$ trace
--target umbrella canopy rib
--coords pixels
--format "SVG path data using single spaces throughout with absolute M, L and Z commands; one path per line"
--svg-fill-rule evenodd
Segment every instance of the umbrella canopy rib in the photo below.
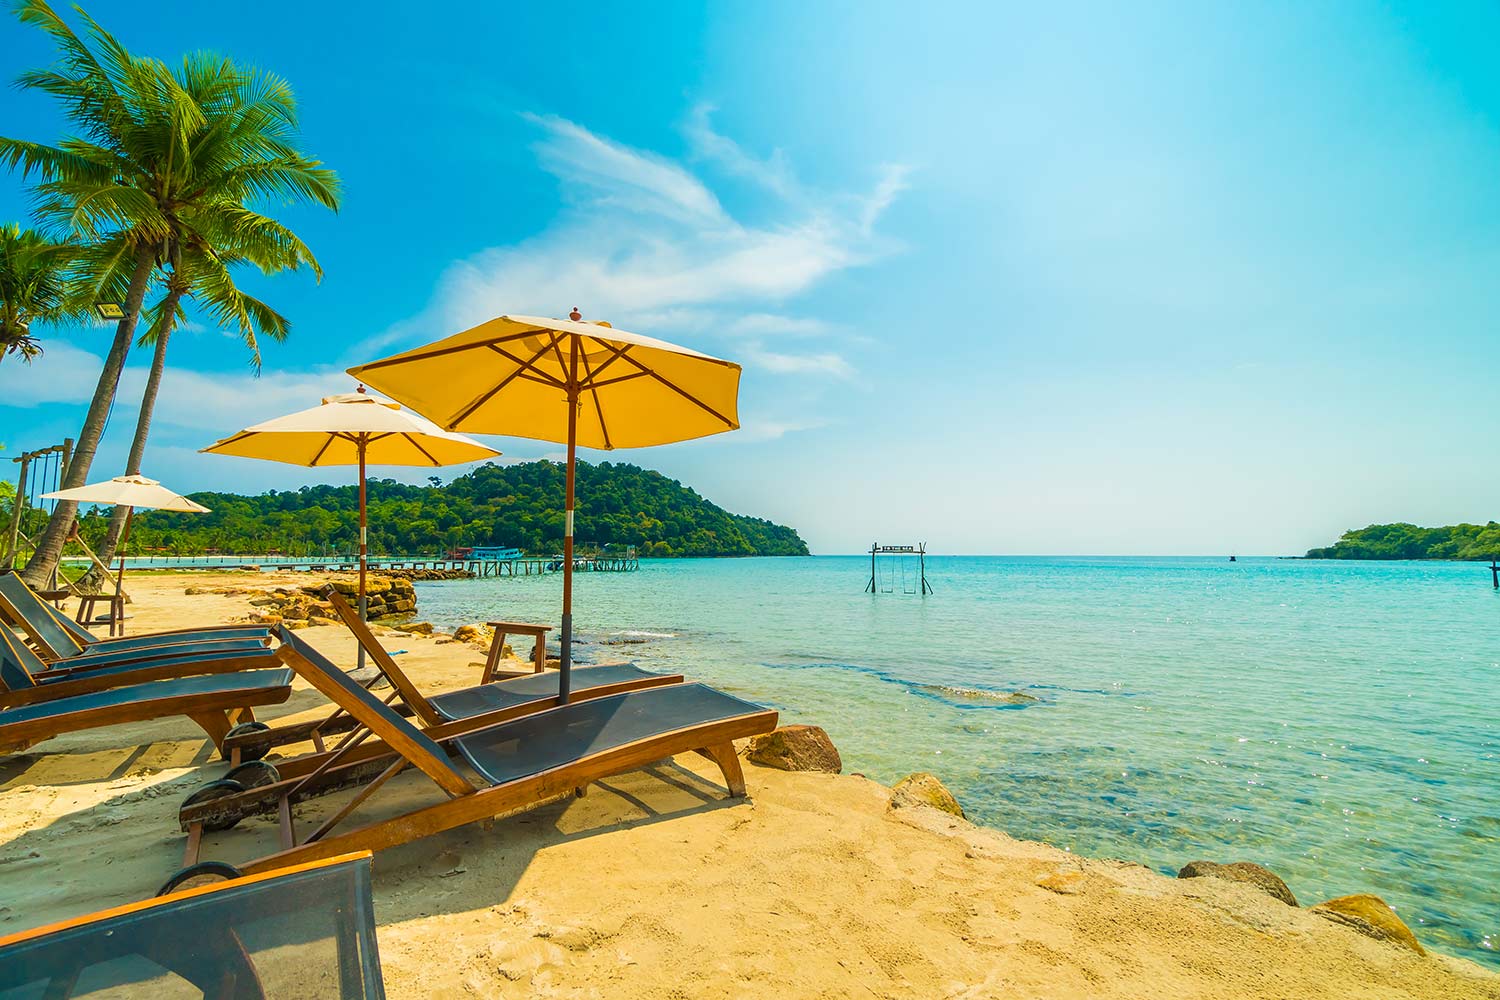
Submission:
M 577 338 L 570 345 L 570 352 L 575 356 L 575 362 L 571 367 L 562 354 L 560 337 L 554 334 L 551 345 L 552 351 L 557 360 L 559 369 L 567 374 L 567 380 L 564 387 L 576 387 L 577 377 L 576 357 L 578 345 Z
M 585 372 L 585 378 L 582 384 L 589 387 L 588 392 L 594 406 L 605 448 L 609 450 L 613 448 L 603 407 L 596 386 L 591 385 L 592 375 L 586 353 L 581 355 L 581 359 Z M 614 358 L 606 360 L 606 365 Z
M 624 360 L 635 366 L 641 374 L 648 376 L 681 396 L 724 423 L 728 429 L 735 429 L 736 423 L 656 371 L 643 365 L 633 357 L 626 356 L 623 351 L 619 354 Z
M 605 360 L 597 369 L 592 369 L 585 380 L 585 384 L 596 381 L 601 373 L 625 355 L 630 349 L 631 344 L 623 347 L 616 347 L 612 344 L 605 342 L 599 342 L 601 346 L 610 353 L 610 357 Z
M 415 449 L 425 456 L 434 467 L 438 467 L 442 464 L 409 433 L 403 433 L 402 437 L 406 439 Z
M 521 362 L 515 358 L 522 366 L 472 401 L 457 414 L 452 420 L 447 422 L 447 426 L 456 426 L 522 374 L 528 368 L 533 368 L 536 360 L 546 353 L 550 345 L 544 345 L 529 361 Z M 486 346 L 494 350 L 498 350 L 493 343 Z
M 402 358 L 401 361 L 420 360 L 425 360 L 463 352 L 486 345 L 482 343 L 456 345 L 426 352 L 407 358 Z M 375 369 L 396 363 L 396 359 L 392 358 L 369 363 L 361 367 L 368 369 Z
M 603 380 L 593 379 L 588 379 L 583 383 L 583 387 L 593 390 L 645 377 L 647 373 L 642 371 L 638 371 L 627 374 L 616 376 L 612 378 Z
M 566 388 L 565 382 L 536 367 L 534 363 L 535 359 L 528 361 L 491 343 L 489 348 L 517 365 L 519 369 L 517 375 L 545 384 L 559 388 Z M 546 351 L 545 346 L 538 356 Z
M 368 370 L 377 369 L 397 364 L 440 357 L 462 352 L 481 347 L 491 347 L 544 334 L 556 336 L 554 331 L 537 328 L 504 335 L 473 343 L 454 345 L 371 362 L 359 367 Z
M 309 463 L 310 466 L 317 466 L 326 452 L 336 439 L 336 435 L 330 435 L 323 443 L 313 458 Z M 241 434 L 229 440 L 239 440 L 249 435 Z

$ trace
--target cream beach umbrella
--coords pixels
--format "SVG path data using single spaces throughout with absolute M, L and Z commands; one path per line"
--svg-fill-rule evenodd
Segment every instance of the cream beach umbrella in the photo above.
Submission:
M 362 620 L 366 612 L 367 534 L 366 465 L 438 467 L 497 457 L 500 452 L 468 437 L 443 430 L 417 414 L 402 409 L 398 403 L 373 397 L 361 391 L 324 398 L 321 405 L 257 424 L 201 450 L 205 453 L 260 459 L 310 467 L 358 465 L 359 484 L 359 610 Z
M 128 509 L 119 544 L 120 558 L 116 583 L 117 593 L 123 593 L 123 581 L 125 570 L 125 544 L 128 539 L 135 509 L 139 508 L 191 513 L 208 513 L 209 509 L 160 485 L 158 481 L 138 475 L 131 475 L 41 495 L 45 499 L 67 500 L 113 506 L 124 506 Z M 102 566 L 96 557 L 93 562 Z
M 577 445 L 605 450 L 671 443 L 737 429 L 739 365 L 655 339 L 611 328 L 607 323 L 584 322 L 575 309 L 568 320 L 504 315 L 445 339 L 348 370 L 350 374 L 427 416 L 447 430 L 506 435 L 563 443 L 567 446 L 560 670 L 560 696 L 566 702 L 570 687 L 575 479 Z

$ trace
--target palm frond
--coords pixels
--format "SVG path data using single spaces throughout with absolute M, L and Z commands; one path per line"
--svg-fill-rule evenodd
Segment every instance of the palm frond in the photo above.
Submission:
M 43 0 L 21 0 L 16 9 L 21 21 L 45 32 L 58 48 L 54 65 L 22 73 L 20 85 L 51 95 L 67 117 L 71 134 L 53 145 L 0 138 L 0 163 L 36 180 L 32 202 L 38 219 L 56 230 L 85 238 L 89 245 L 71 258 L 79 302 L 122 297 L 143 251 L 155 255 L 169 293 L 148 310 L 147 340 L 183 317 L 187 298 L 243 338 L 258 369 L 260 337 L 282 340 L 290 326 L 285 316 L 236 286 L 234 272 L 251 268 L 269 274 L 308 267 L 321 280 L 322 268 L 309 247 L 295 233 L 261 209 L 268 205 L 314 203 L 337 212 L 343 195 L 338 175 L 303 149 L 295 97 L 285 78 L 213 53 L 189 53 L 176 66 L 134 55 L 84 11 L 75 9 L 83 27 L 77 33 Z

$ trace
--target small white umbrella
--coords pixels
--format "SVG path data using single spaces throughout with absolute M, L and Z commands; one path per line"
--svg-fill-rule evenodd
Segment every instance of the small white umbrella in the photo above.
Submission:
M 128 510 L 119 545 L 120 559 L 116 581 L 117 593 L 123 593 L 123 580 L 125 569 L 125 546 L 128 539 L 135 509 L 140 508 L 189 513 L 208 513 L 208 509 L 187 498 L 162 487 L 158 481 L 138 475 L 131 475 L 69 489 L 43 494 L 42 498 L 117 506 L 125 506 Z

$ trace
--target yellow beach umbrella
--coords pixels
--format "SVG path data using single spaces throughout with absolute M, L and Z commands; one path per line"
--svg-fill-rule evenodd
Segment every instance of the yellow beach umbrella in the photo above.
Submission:
M 123 581 L 125 569 L 125 546 L 128 539 L 135 509 L 139 508 L 191 513 L 208 513 L 209 509 L 160 485 L 158 481 L 138 475 L 129 475 L 65 490 L 42 494 L 42 498 L 117 506 L 124 506 L 128 509 L 119 544 L 120 559 L 116 582 L 117 593 L 123 593 Z M 100 566 L 107 575 L 108 569 L 95 558 L 94 562 Z
M 373 397 L 361 391 L 324 398 L 321 405 L 257 424 L 201 450 L 205 453 L 260 459 L 311 467 L 357 464 L 359 471 L 359 609 L 362 620 L 366 613 L 367 515 L 366 465 L 386 465 L 438 467 L 497 457 L 500 452 L 466 436 L 446 431 L 417 414 L 402 409 L 398 403 Z
M 567 444 L 560 672 L 560 696 L 568 700 L 571 658 L 573 543 L 576 446 L 609 449 L 672 443 L 736 429 L 739 365 L 655 339 L 611 328 L 607 323 L 585 322 L 575 309 L 568 320 L 506 315 L 422 347 L 349 369 L 350 374 L 429 417 L 447 430 L 508 435 Z

